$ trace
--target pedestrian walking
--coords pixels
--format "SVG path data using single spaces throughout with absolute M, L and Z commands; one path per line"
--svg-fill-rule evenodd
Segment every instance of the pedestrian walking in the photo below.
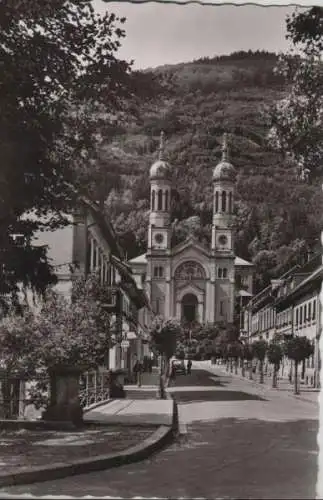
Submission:
M 187 374 L 190 375 L 191 373 L 192 364 L 192 360 L 190 358 L 187 363 Z
M 141 368 L 140 363 L 138 359 L 137 358 L 133 366 L 134 381 L 137 385 L 138 384 L 140 378 L 140 386 L 141 384 L 141 379 L 140 374 Z
M 170 380 L 171 382 L 175 382 L 176 376 L 176 366 L 174 360 L 171 365 L 170 376 Z

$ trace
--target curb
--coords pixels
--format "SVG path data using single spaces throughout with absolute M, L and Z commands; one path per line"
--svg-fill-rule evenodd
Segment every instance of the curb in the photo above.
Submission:
M 8 474 L 0 474 L 0 487 L 4 487 L 43 482 L 46 481 L 60 479 L 70 476 L 112 468 L 142 460 L 147 458 L 170 442 L 174 437 L 174 430 L 172 426 L 166 426 L 162 425 L 140 444 L 131 447 L 121 452 L 114 454 L 99 455 L 90 459 L 82 459 L 67 463 L 55 463 L 46 467 L 24 467 L 23 470 Z
M 187 430 L 187 426 L 184 422 L 180 422 L 179 418 L 178 405 L 176 401 L 175 396 L 174 394 L 170 394 L 166 389 L 166 397 L 169 401 L 170 400 L 172 399 L 174 404 L 173 409 L 173 427 L 176 433 L 181 436 L 182 435 L 186 435 L 188 431 Z

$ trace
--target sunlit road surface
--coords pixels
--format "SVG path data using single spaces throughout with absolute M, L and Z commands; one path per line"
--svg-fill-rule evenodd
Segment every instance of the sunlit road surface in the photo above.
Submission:
M 9 493 L 16 496 L 23 493 L 44 496 L 70 495 L 74 497 L 82 497 L 86 495 L 126 498 L 136 497 L 181 498 L 192 498 L 297 499 L 315 499 L 318 450 L 317 442 L 318 420 L 318 407 L 313 404 L 292 398 L 270 395 L 261 389 L 250 385 L 249 381 L 236 379 L 220 371 L 212 373 L 202 370 L 194 370 L 190 376 L 178 376 L 171 390 L 179 403 L 180 421 L 187 434 L 161 452 L 142 462 L 108 470 L 71 477 L 60 480 L 0 489 L 1 496 Z

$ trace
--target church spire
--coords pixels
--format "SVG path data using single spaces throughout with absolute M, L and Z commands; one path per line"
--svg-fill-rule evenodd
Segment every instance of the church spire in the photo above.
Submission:
M 161 131 L 160 136 L 159 154 L 159 160 L 164 161 L 165 158 L 164 157 L 165 138 L 165 136 L 164 131 Z
M 223 135 L 222 152 L 222 161 L 228 161 L 229 154 L 228 149 L 227 133 L 224 133 Z

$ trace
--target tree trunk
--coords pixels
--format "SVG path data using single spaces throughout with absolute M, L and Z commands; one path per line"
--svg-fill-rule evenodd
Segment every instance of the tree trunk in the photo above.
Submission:
M 161 356 L 160 365 L 159 379 L 158 398 L 161 399 L 166 399 L 165 385 L 164 368 L 164 358 L 165 357 Z
M 236 358 L 234 363 L 235 367 L 235 373 L 237 376 L 238 372 L 238 364 L 239 360 L 240 359 Z
M 225 360 L 226 368 L 227 373 L 229 370 L 229 360 L 227 359 Z
M 12 417 L 11 412 L 11 385 L 9 379 L 5 376 L 1 381 L 1 389 L 3 401 L 2 405 L 3 409 L 3 414 L 2 418 L 6 419 L 10 419 Z
M 300 394 L 299 386 L 298 375 L 298 362 L 296 361 L 294 361 L 294 394 L 296 395 Z
M 277 388 L 277 378 L 279 369 L 279 365 L 275 364 L 273 366 L 273 373 L 272 386 L 273 388 Z
M 264 364 L 263 360 L 260 360 L 260 364 L 259 368 L 260 372 L 260 383 L 263 384 L 264 382 Z
M 242 359 L 241 372 L 242 376 L 245 377 L 245 364 L 244 359 Z
M 249 363 L 249 380 L 253 380 L 253 371 L 252 373 L 253 368 L 252 364 L 252 360 L 251 360 L 247 363 Z
M 230 373 L 233 373 L 233 360 L 234 359 L 230 358 Z
M 304 382 L 306 367 L 306 361 L 305 358 L 302 362 L 302 367 L 301 378 Z

